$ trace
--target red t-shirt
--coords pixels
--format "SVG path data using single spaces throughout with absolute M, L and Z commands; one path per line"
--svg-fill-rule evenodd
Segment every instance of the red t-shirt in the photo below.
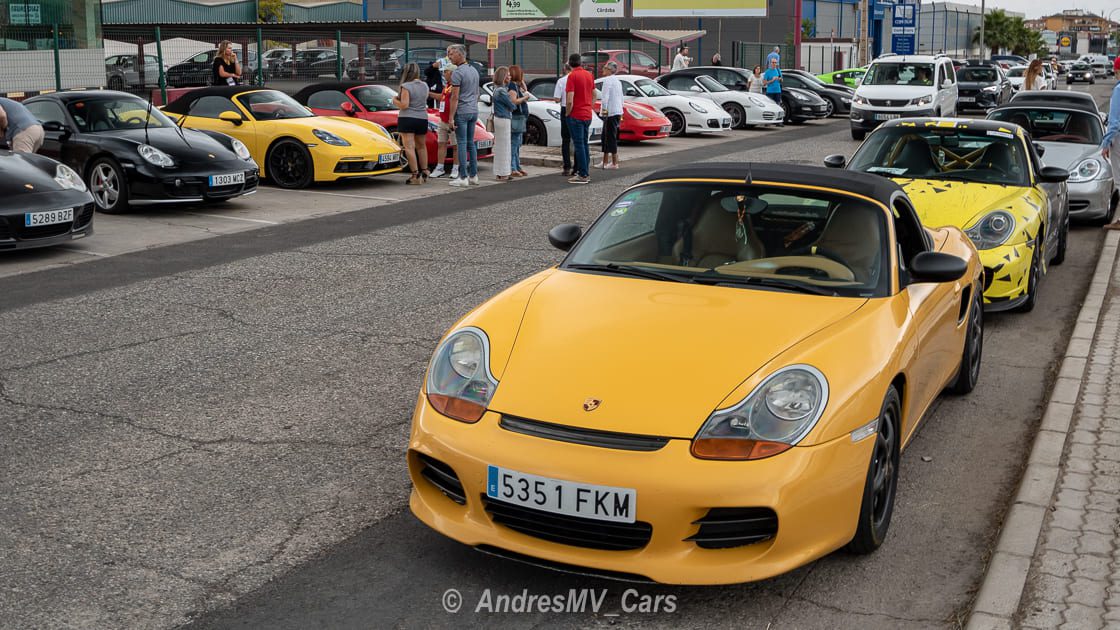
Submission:
M 565 89 L 567 93 L 573 94 L 571 109 L 567 112 L 568 116 L 580 120 L 590 121 L 592 117 L 592 106 L 594 86 L 594 79 L 591 74 L 580 66 L 569 73 Z
M 450 111 L 449 105 L 453 87 L 449 83 L 442 91 L 443 99 L 438 102 L 438 107 L 439 117 L 442 122 L 447 123 L 450 121 L 449 115 Z

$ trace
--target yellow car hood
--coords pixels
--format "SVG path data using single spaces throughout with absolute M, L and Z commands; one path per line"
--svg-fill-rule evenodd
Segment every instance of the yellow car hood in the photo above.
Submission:
M 741 383 L 790 346 L 859 309 L 867 300 L 728 287 L 714 287 L 563 271 L 557 271 L 542 282 L 532 294 L 490 408 L 501 413 L 534 420 L 607 431 L 687 438 L 692 438 L 708 415 Z M 594 411 L 583 410 L 588 398 L 602 401 Z
M 326 146 L 330 146 L 315 138 L 312 133 L 315 128 L 332 133 L 348 141 L 360 150 L 369 142 L 377 143 L 376 150 L 382 152 L 389 152 L 399 150 L 398 146 L 389 139 L 382 135 L 364 127 L 346 121 L 324 116 L 313 116 L 315 117 L 284 119 L 275 122 L 281 122 L 285 126 L 294 125 L 304 129 L 308 140 Z M 347 147 L 337 147 L 342 150 Z
M 940 227 L 948 225 L 966 229 L 982 217 L 993 210 L 1014 208 L 1024 196 L 1025 189 L 1021 187 L 994 185 L 956 181 L 921 179 L 893 178 L 907 193 L 912 201 L 922 223 L 929 227 Z

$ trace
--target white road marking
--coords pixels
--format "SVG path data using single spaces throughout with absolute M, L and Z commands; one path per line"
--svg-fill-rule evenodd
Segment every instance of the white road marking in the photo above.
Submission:
M 185 212 L 184 214 L 207 217 L 224 219 L 238 221 L 257 223 L 271 225 L 279 225 L 280 222 L 231 216 L 214 214 L 191 212 Z
M 97 257 L 111 257 L 117 254 L 110 254 L 72 248 L 61 246 L 57 246 L 53 248 L 58 250 L 84 254 Z
M 403 201 L 403 199 L 362 195 L 339 193 L 309 190 L 295 190 L 295 192 L 310 194 L 317 194 L 343 197 L 361 199 L 375 200 L 391 202 L 396 202 Z

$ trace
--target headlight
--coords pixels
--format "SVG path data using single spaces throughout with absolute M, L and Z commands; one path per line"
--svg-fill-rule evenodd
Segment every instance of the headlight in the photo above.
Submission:
M 498 385 L 497 381 L 490 372 L 488 339 L 481 329 L 469 327 L 457 331 L 448 337 L 437 349 L 430 364 L 426 389 L 428 400 L 437 411 L 452 418 L 469 423 L 477 422 L 483 415 Z
M 911 100 L 910 103 L 912 105 L 922 105 L 931 104 L 933 101 L 933 97 L 931 94 Z
M 1006 242 L 1013 232 L 1016 224 L 1014 217 L 1008 212 L 1000 210 L 988 214 L 972 227 L 965 231 L 978 250 L 992 249 Z
M 856 94 L 853 98 L 853 103 L 859 105 L 868 105 L 870 101 L 864 97 Z
M 793 92 L 791 92 L 791 94 L 795 100 L 803 102 L 806 102 L 810 100 L 810 99 L 806 97 L 799 93 Z
M 154 165 L 166 168 L 172 168 L 175 164 L 173 158 L 164 152 L 150 145 L 142 144 L 138 148 L 139 155 L 146 161 Z
M 546 111 L 551 117 L 557 120 L 561 119 L 560 111 L 556 109 L 548 108 L 547 107 Z
M 1095 179 L 1102 171 L 1102 164 L 1097 158 L 1087 158 L 1076 165 L 1076 166 L 1070 173 L 1069 182 L 1085 182 Z
M 328 131 L 317 129 L 313 129 L 312 132 L 315 137 L 328 144 L 336 146 L 350 146 L 350 143 L 344 139 Z
M 748 96 L 748 98 L 751 103 L 758 107 L 765 107 L 767 102 L 760 98 L 752 95 Z
M 998 93 L 1001 87 L 997 85 L 993 85 L 982 88 L 982 91 L 988 93 Z
M 239 158 L 247 161 L 252 159 L 251 154 L 246 145 L 236 138 L 231 138 L 231 145 L 235 153 Z
M 86 191 L 86 186 L 77 172 L 63 164 L 58 164 L 56 168 L 56 173 L 54 179 L 63 189 L 71 189 L 81 191 Z
M 636 110 L 628 107 L 624 109 L 628 115 L 632 118 L 636 120 L 647 120 L 651 118 Z
M 851 98 L 845 96 L 841 96 L 841 101 L 846 104 L 850 104 L 852 100 Z
M 699 113 L 704 114 L 708 113 L 708 110 L 693 101 L 689 100 L 688 103 L 691 109 Z
M 691 451 L 694 456 L 703 459 L 747 460 L 764 458 L 783 452 L 795 445 L 808 434 L 821 416 L 828 400 L 828 384 L 820 370 L 808 365 L 795 365 L 778 370 L 759 385 L 742 401 L 733 407 L 713 412 L 693 440 Z

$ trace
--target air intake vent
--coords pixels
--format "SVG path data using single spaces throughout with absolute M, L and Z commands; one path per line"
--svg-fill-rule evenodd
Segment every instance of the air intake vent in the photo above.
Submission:
M 696 543 L 699 547 L 707 549 L 722 549 L 749 545 L 765 541 L 774 537 L 778 529 L 777 513 L 768 508 L 712 508 L 705 516 L 692 523 L 699 526 L 697 533 L 685 539 Z
M 556 514 L 496 501 L 483 495 L 482 500 L 493 521 L 520 533 L 549 541 L 574 546 L 605 550 L 631 550 L 643 548 L 648 544 L 652 534 L 652 525 L 644 522 L 626 523 L 611 522 Z
M 466 499 L 463 487 L 457 475 L 451 467 L 442 462 L 424 454 L 418 453 L 418 458 L 422 465 L 421 475 L 453 501 L 461 505 L 465 505 Z

